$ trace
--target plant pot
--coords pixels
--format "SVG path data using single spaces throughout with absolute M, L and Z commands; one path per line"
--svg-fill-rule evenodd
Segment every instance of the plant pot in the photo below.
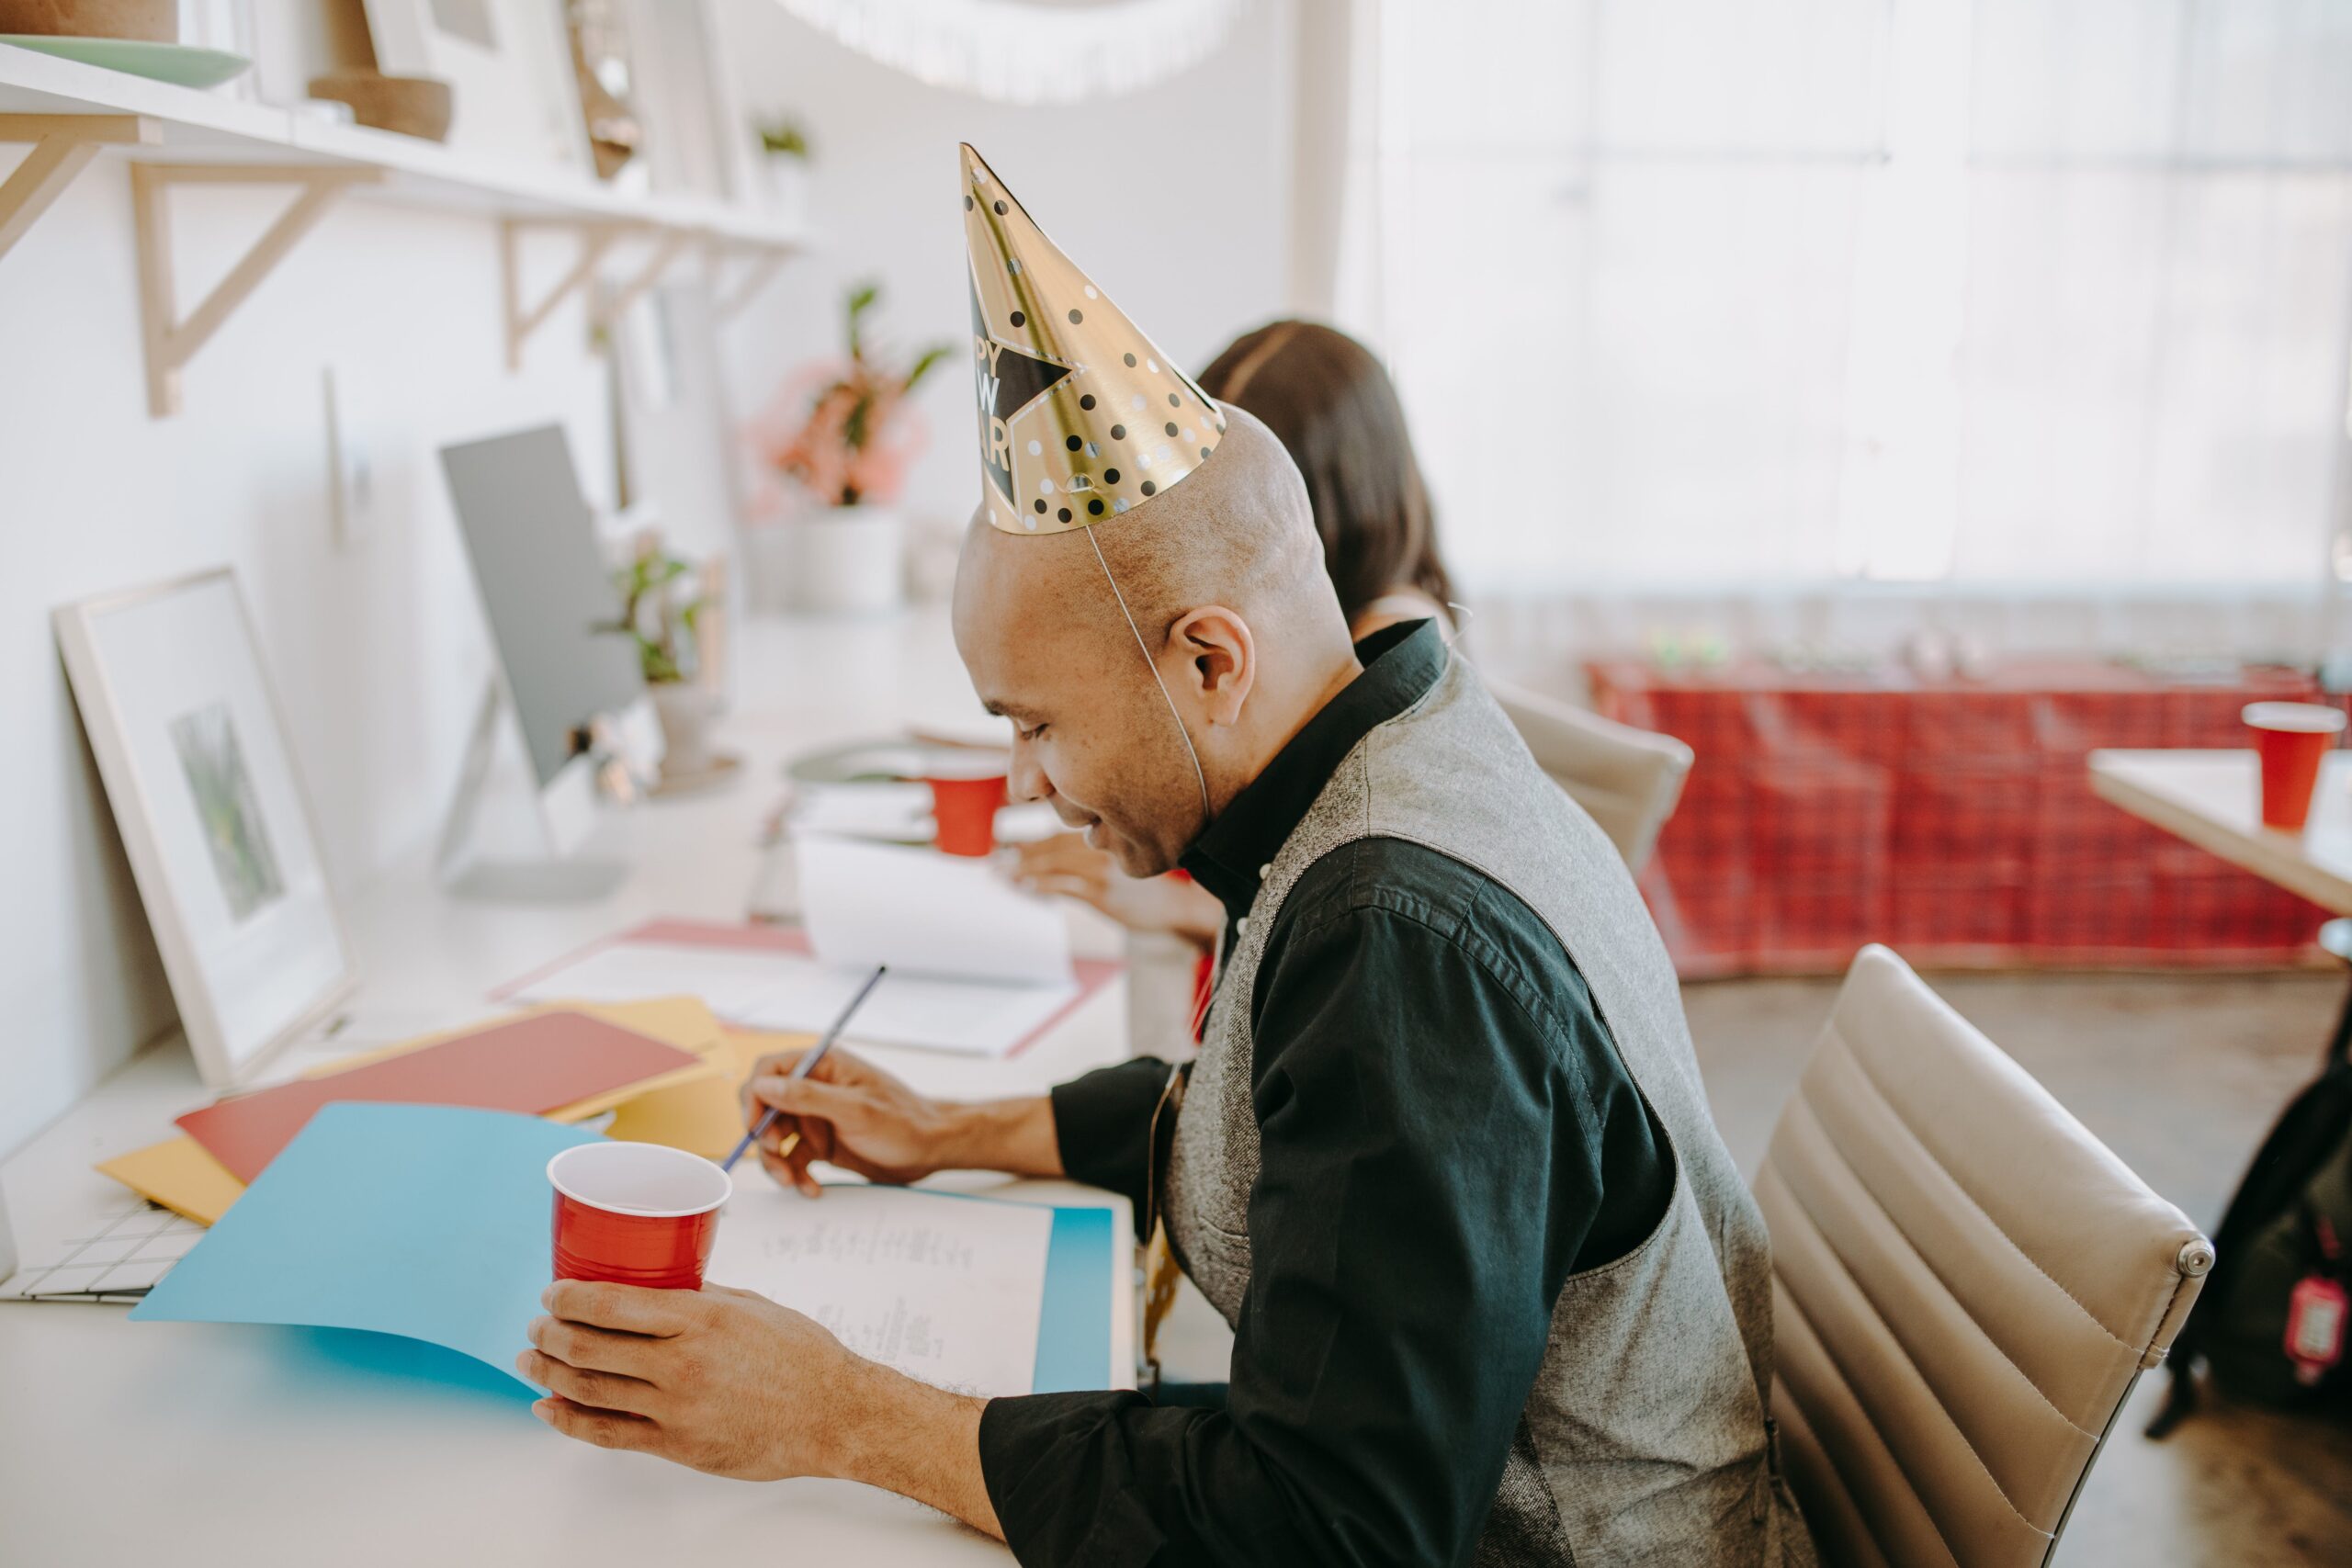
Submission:
M 0 0 L 0 33 L 87 38 L 102 38 L 167 43 L 179 40 L 179 0 Z
M 663 735 L 665 750 L 662 765 L 664 775 L 687 776 L 708 772 L 718 761 L 711 743 L 713 722 L 718 706 L 717 693 L 700 682 L 660 682 L 649 687 Z
M 763 160 L 772 196 L 771 206 L 775 216 L 785 224 L 797 228 L 805 228 L 807 220 L 808 168 L 807 159 L 803 155 L 789 153 L 767 153 Z
M 783 565 L 790 605 L 799 611 L 820 614 L 873 614 L 893 609 L 901 603 L 905 536 L 904 520 L 894 507 L 864 505 L 811 509 L 772 530 L 784 538 Z

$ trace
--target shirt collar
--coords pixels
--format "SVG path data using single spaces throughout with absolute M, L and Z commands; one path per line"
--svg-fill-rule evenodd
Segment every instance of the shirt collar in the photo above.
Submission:
M 1408 709 L 1427 693 L 1445 668 L 1449 651 L 1434 620 L 1420 620 L 1383 628 L 1354 645 L 1363 671 L 1317 713 L 1209 825 L 1182 858 L 1182 866 L 1222 902 L 1235 920 L 1246 913 L 1271 863 L 1310 808 L 1339 765 L 1369 731 Z

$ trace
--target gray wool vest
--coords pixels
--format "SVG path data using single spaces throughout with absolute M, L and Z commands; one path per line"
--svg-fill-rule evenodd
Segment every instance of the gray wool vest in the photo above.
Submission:
M 1548 1343 L 1473 1560 L 1482 1564 L 1594 1565 L 1657 1562 L 1706 1568 L 1774 1568 L 1814 1561 L 1805 1528 L 1773 1470 L 1766 1416 L 1770 1376 L 1770 1282 L 1765 1225 L 1713 1125 L 1670 963 L 1630 875 L 1603 833 L 1540 769 L 1469 666 L 1457 655 L 1418 704 L 1370 731 L 1344 760 L 1272 863 L 1226 966 L 1178 1116 L 1159 1199 L 1174 1256 L 1229 1324 L 1238 1322 L 1250 1273 L 1248 1203 L 1260 1163 L 1250 1004 L 1267 935 L 1288 892 L 1311 863 L 1338 846 L 1373 835 L 1417 841 L 1455 858 L 1512 891 L 1549 926 L 1584 978 L 1627 1069 L 1668 1136 L 1677 1168 L 1673 1197 L 1659 1225 L 1628 1256 L 1568 1279 L 1553 1306 Z

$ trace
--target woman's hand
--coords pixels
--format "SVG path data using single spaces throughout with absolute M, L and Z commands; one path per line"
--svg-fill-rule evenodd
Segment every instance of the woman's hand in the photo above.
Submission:
M 1137 879 L 1125 875 L 1110 854 L 1089 846 L 1081 834 L 1061 834 L 1046 840 L 1007 847 L 1006 870 L 1015 884 L 1036 893 L 1078 897 L 1131 931 L 1175 932 L 1206 950 L 1215 946 L 1223 929 L 1224 911 L 1215 897 L 1190 881 L 1170 875 Z
M 920 1095 L 888 1073 L 838 1047 L 828 1053 L 805 1079 L 789 1077 L 805 1051 L 777 1053 L 761 1058 L 743 1091 L 748 1126 L 771 1106 L 780 1113 L 760 1142 L 761 1163 L 773 1178 L 813 1198 L 822 1189 L 808 1166 L 820 1159 L 874 1181 L 906 1185 L 943 1168 L 981 1168 L 1037 1177 L 1062 1174 L 1050 1102 L 1046 1097 L 980 1103 L 940 1101 Z

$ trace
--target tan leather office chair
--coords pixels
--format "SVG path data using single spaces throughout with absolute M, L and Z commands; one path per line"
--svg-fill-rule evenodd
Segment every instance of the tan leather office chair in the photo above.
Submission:
M 1694 753 L 1679 739 L 1612 721 L 1563 701 L 1489 678 L 1487 683 L 1542 767 L 1598 822 L 1633 870 L 1639 872 L 1654 847 L 1660 829 L 1675 809 Z
M 1891 951 L 1872 944 L 1858 954 L 1755 1182 L 1773 1246 L 1776 1365 L 1773 1406 L 1786 1470 L 1828 1568 L 1892 1564 L 1998 1568 L 2046 1562 L 2104 1438 L 2138 1375 L 2162 1361 L 2213 1259 L 2211 1244 L 2177 1208 L 2156 1195 L 2006 1055 L 1940 999 Z

